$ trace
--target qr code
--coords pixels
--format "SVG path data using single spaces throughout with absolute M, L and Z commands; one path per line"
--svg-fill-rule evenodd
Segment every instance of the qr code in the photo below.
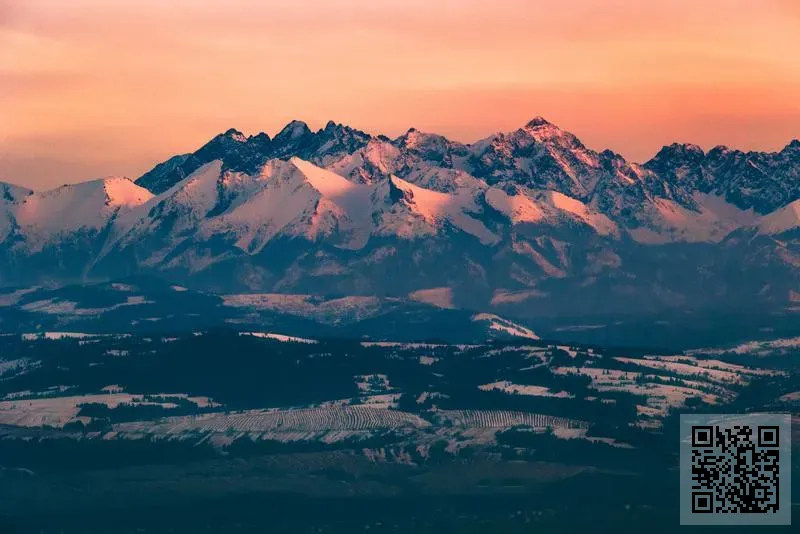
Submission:
M 758 426 L 754 428 L 746 425 L 736 425 L 730 428 L 700 425 L 692 427 L 692 513 L 774 513 L 779 511 L 780 443 L 778 426 Z
M 683 524 L 731 524 L 725 517 L 731 518 L 741 525 L 741 517 L 749 517 L 753 524 L 784 524 L 785 518 L 790 516 L 789 484 L 791 447 L 787 446 L 790 430 L 790 419 L 780 414 L 750 414 L 745 416 L 692 416 L 681 417 L 682 435 L 681 448 L 681 516 Z M 687 518 L 691 518 L 692 522 L 683 522 Z

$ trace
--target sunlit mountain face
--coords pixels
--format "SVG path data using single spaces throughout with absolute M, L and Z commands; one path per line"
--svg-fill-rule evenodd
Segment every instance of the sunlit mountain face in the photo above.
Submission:
M 788 311 L 798 300 L 798 197 L 800 193 L 800 143 L 795 140 L 776 153 L 744 152 L 720 146 L 706 152 L 694 145 L 671 144 L 641 166 L 609 150 L 595 152 L 575 136 L 538 116 L 519 129 L 465 144 L 413 129 L 394 139 L 370 134 L 331 121 L 317 132 L 294 120 L 273 137 L 263 134 L 246 136 L 233 128 L 215 137 L 194 152 L 171 157 L 136 180 L 114 177 L 34 193 L 16 185 L 3 184 L 0 281 L 6 286 L 78 283 L 147 275 L 217 293 L 289 293 L 407 298 L 411 295 L 447 295 L 446 305 L 525 317 L 725 308 Z

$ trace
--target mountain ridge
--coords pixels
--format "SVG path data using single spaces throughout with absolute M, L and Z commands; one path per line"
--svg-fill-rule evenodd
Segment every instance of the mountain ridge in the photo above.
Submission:
M 39 221 L 27 212 L 59 192 L 91 188 L 82 183 L 36 194 L 9 184 L 0 200 L 0 255 L 7 260 L 0 270 L 0 285 L 109 279 L 145 273 L 197 283 L 222 292 L 243 291 L 397 295 L 445 287 L 474 310 L 515 308 L 523 313 L 632 306 L 644 308 L 727 305 L 752 301 L 768 307 L 792 307 L 800 260 L 797 200 L 800 195 L 800 143 L 793 141 L 778 153 L 746 152 L 718 147 L 706 152 L 694 145 L 673 143 L 643 164 L 632 163 L 610 150 L 597 152 L 540 116 L 520 128 L 466 145 L 413 128 L 394 139 L 373 135 L 330 121 L 316 132 L 300 121 L 292 121 L 272 138 L 264 133 L 248 136 L 233 128 L 216 136 L 193 153 L 173 156 L 133 182 L 109 179 L 126 192 L 115 197 L 70 194 L 47 210 L 50 232 L 35 232 Z

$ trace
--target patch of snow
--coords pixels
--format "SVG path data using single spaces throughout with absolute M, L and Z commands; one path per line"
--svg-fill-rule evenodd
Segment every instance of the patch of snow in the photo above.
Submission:
M 574 398 L 574 396 L 565 391 L 553 392 L 548 388 L 543 386 L 514 384 L 508 381 L 499 381 L 494 383 L 484 384 L 477 388 L 483 391 L 501 391 L 506 393 L 523 395 L 558 398 Z
M 782 352 L 788 350 L 794 350 L 800 348 L 800 335 L 798 337 L 759 341 L 751 341 L 729 348 L 717 348 L 697 349 L 689 351 L 690 354 L 722 354 L 726 353 L 767 355 L 773 352 Z
M 557 345 L 556 349 L 566 352 L 571 358 L 575 358 L 578 354 L 576 350 L 569 346 L 561 345 Z
M 62 301 L 55 299 L 47 299 L 27 303 L 22 306 L 23 311 L 49 314 L 52 315 L 75 315 L 82 316 L 99 315 L 103 313 L 115 310 L 122 307 L 136 305 L 151 304 L 154 302 L 146 300 L 144 296 L 128 296 L 125 302 L 116 304 L 103 308 L 79 308 L 77 302 L 67 301 Z
M 668 379 L 668 377 L 659 377 L 636 372 L 609 369 L 585 367 L 557 367 L 551 371 L 556 374 L 578 374 L 590 377 L 592 381 L 591 387 L 598 392 L 625 392 L 645 396 L 647 400 L 647 406 L 651 408 L 652 413 L 664 416 L 672 409 L 683 407 L 689 397 L 698 397 L 708 404 L 717 404 L 724 398 L 730 399 L 733 393 L 720 387 L 715 389 L 716 393 L 708 393 L 705 389 L 709 388 L 709 383 L 689 380 L 677 380 L 677 384 L 666 384 L 656 379 Z
M 16 373 L 23 371 L 31 367 L 35 367 L 41 364 L 40 362 L 32 360 L 28 358 L 19 358 L 17 359 L 4 361 L 0 361 L 0 377 L 5 374 Z
M 340 324 L 344 322 L 358 321 L 378 315 L 384 308 L 381 299 L 369 296 L 355 296 L 327 299 L 310 295 L 282 294 L 273 294 L 245 294 L 223 295 L 224 305 L 232 307 L 275 311 L 307 318 L 311 318 L 324 324 Z
M 608 236 L 617 234 L 618 230 L 616 224 L 605 215 L 591 208 L 582 202 L 576 199 L 555 191 L 549 191 L 546 196 L 553 206 L 562 211 L 574 216 L 593 228 L 600 235 Z
M 386 374 L 370 374 L 368 375 L 358 375 L 354 377 L 359 391 L 366 393 L 383 393 L 392 389 Z
M 676 241 L 717 243 L 735 229 L 755 223 L 758 216 L 752 209 L 744 211 L 726 202 L 723 198 L 715 195 L 696 193 L 692 196 L 698 207 L 698 211 L 688 209 L 669 199 L 656 198 L 645 207 L 645 213 L 650 222 L 645 226 L 629 230 L 630 235 L 637 241 L 644 244 L 661 244 Z
M 55 237 L 80 231 L 98 231 L 104 227 L 121 211 L 129 211 L 136 207 L 144 204 L 154 196 L 149 191 L 135 184 L 127 178 L 113 177 L 63 186 L 56 189 L 28 196 L 16 207 L 15 216 L 25 238 L 27 246 L 33 251 L 39 251 Z
M 500 238 L 485 227 L 483 223 L 468 214 L 480 211 L 475 202 L 475 198 L 471 192 L 458 192 L 454 194 L 443 193 L 423 188 L 392 175 L 391 179 L 395 186 L 405 194 L 405 202 L 411 206 L 414 212 L 420 215 L 429 223 L 433 225 L 439 225 L 446 220 L 455 227 L 479 239 L 481 243 L 490 245 L 498 242 Z
M 516 337 L 521 337 L 531 339 L 541 339 L 532 330 L 502 318 L 496 315 L 485 313 L 480 313 L 475 315 L 470 319 L 474 322 L 488 322 L 489 329 L 501 332 Z
M 102 336 L 105 334 L 93 334 L 73 332 L 43 332 L 39 333 L 22 333 L 22 339 L 27 341 L 43 339 L 53 340 L 68 339 L 81 339 Z
M 541 221 L 546 217 L 540 206 L 528 197 L 522 194 L 510 195 L 501 189 L 493 187 L 487 190 L 485 194 L 486 201 L 491 207 L 507 216 L 511 222 L 515 224 L 522 223 L 536 223 Z
M 722 383 L 743 383 L 744 377 L 740 374 L 724 370 L 698 366 L 687 363 L 681 363 L 674 361 L 663 361 L 655 359 L 637 359 L 621 357 L 615 357 L 614 360 L 624 363 L 644 367 L 667 370 L 682 376 L 698 376 Z
M 407 296 L 412 300 L 428 304 L 445 309 L 452 309 L 456 307 L 453 304 L 453 293 L 452 288 L 446 287 L 440 287 L 436 288 L 433 288 L 418 290 L 411 293 Z
M 758 221 L 758 233 L 764 235 L 774 235 L 786 232 L 800 227 L 800 199 L 797 199 L 782 208 L 764 216 Z
M 796 391 L 791 393 L 785 394 L 778 398 L 780 401 L 790 403 L 800 403 L 800 391 Z
M 276 340 L 282 342 L 288 342 L 312 344 L 317 344 L 319 341 L 310 339 L 291 336 L 281 334 L 262 332 L 240 332 L 239 335 Z
M 517 303 L 532 299 L 546 297 L 547 293 L 537 290 L 532 289 L 528 290 L 510 291 L 500 289 L 495 291 L 491 300 L 490 303 L 494 306 L 505 304 Z
M 0 307 L 12 306 L 17 304 L 26 294 L 36 291 L 39 288 L 35 287 L 19 289 L 9 293 L 0 294 Z
M 144 396 L 118 392 L 110 392 L 101 394 L 42 398 L 4 401 L 0 402 L 0 424 L 29 427 L 48 426 L 60 428 L 76 418 L 82 404 L 97 403 L 104 404 L 112 410 L 122 404 L 147 405 L 160 405 L 170 409 L 178 406 L 173 403 L 165 403 L 144 401 Z M 198 406 L 205 401 L 198 397 Z M 159 394 L 165 397 L 181 395 Z M 188 400 L 193 401 L 194 397 L 185 396 Z

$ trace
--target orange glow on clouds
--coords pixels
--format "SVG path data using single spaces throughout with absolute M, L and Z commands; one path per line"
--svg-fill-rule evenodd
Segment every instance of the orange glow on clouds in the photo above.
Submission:
M 611 148 L 638 162 L 649 158 L 663 144 L 675 141 L 698 143 L 706 148 L 723 143 L 744 149 L 777 150 L 800 133 L 800 13 L 796 0 L 527 0 L 229 0 L 221 3 L 204 0 L 24 0 L 0 0 L 0 179 L 39 188 L 111 174 L 138 175 L 172 154 L 191 151 L 220 131 L 235 127 L 249 134 L 264 130 L 271 135 L 291 119 L 302 119 L 315 129 L 331 119 L 374 133 L 397 136 L 412 126 L 469 142 L 497 131 L 514 129 L 538 114 L 574 133 L 595 149 Z

